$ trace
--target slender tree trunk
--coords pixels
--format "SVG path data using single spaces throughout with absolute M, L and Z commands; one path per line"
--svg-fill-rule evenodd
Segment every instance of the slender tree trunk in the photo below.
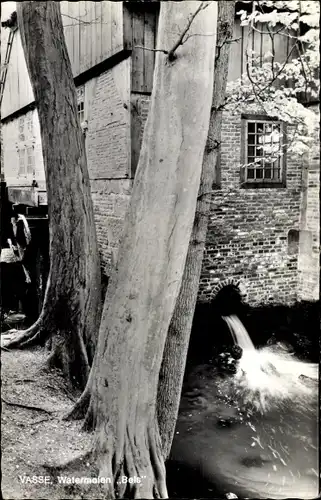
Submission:
M 221 135 L 222 111 L 220 107 L 224 102 L 228 71 L 229 51 L 230 44 L 225 42 L 233 37 L 235 6 L 234 1 L 218 1 L 217 44 L 215 64 L 213 102 L 207 141 L 203 162 L 200 186 L 193 229 L 190 241 L 183 278 L 180 290 L 166 340 L 158 387 L 157 406 L 158 420 L 164 459 L 168 458 L 173 438 L 178 413 L 190 334 L 198 291 L 207 231 L 209 213 L 212 196 L 211 194 Z M 215 27 L 214 21 L 212 31 Z
M 167 498 L 164 463 L 156 415 L 157 389 L 159 373 L 166 336 L 181 283 L 195 212 L 212 99 L 215 44 L 215 36 L 210 36 L 216 17 L 216 5 L 214 1 L 206 10 L 199 10 L 190 27 L 189 34 L 204 34 L 208 36 L 192 36 L 175 51 L 174 57 L 157 51 L 153 91 L 150 110 L 144 133 L 143 142 L 116 268 L 107 295 L 101 324 L 92 380 L 89 420 L 96 431 L 96 449 L 100 476 L 114 477 L 114 484 L 106 485 L 108 498 Z M 161 6 L 158 36 L 158 48 L 169 52 L 195 12 L 201 6 L 200 2 L 163 2 Z M 124 484 L 121 480 L 123 476 L 141 478 L 141 484 Z
M 17 6 L 18 25 L 20 30 L 23 48 L 38 110 L 41 131 L 42 145 L 47 187 L 50 239 L 50 270 L 42 312 L 37 322 L 27 330 L 18 334 L 8 343 L 6 347 L 19 347 L 40 340 L 44 340 L 51 336 L 52 340 L 50 362 L 61 367 L 72 383 L 85 387 L 93 357 L 100 320 L 100 271 L 93 211 L 84 142 L 77 115 L 77 100 L 71 67 L 65 43 L 59 2 L 19 2 Z

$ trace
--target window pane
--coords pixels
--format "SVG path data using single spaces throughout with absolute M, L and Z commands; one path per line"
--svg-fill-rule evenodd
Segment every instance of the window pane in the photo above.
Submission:
M 264 173 L 264 178 L 267 179 L 271 179 L 272 172 L 271 168 L 265 168 Z
M 247 164 L 246 173 L 247 180 L 260 181 L 281 181 L 281 169 L 283 162 L 283 157 L 279 155 L 282 150 L 282 139 L 281 135 L 282 131 L 282 126 L 281 122 L 263 121 L 256 122 L 251 120 L 247 122 L 247 144 L 245 145 L 247 154 L 246 159 Z
M 273 169 L 273 179 L 276 180 L 280 179 L 280 169 Z
M 255 147 L 253 146 L 249 146 L 248 149 L 248 157 L 254 157 L 255 155 Z
M 248 144 L 255 144 L 255 135 L 253 134 L 249 134 L 248 137 Z
M 248 122 L 248 132 L 251 133 L 255 133 L 255 123 L 253 122 Z
M 272 125 L 267 123 L 263 124 L 265 125 L 265 134 L 271 134 L 272 132 Z
M 24 131 L 24 117 L 21 117 L 19 120 L 19 131 L 21 135 Z
M 264 160 L 257 158 L 255 160 L 255 167 L 258 168 L 262 168 L 264 165 Z
M 25 150 L 23 149 L 24 150 L 19 150 L 19 154 L 18 152 L 19 158 L 19 173 L 20 175 L 25 174 L 26 167 L 25 156 Z

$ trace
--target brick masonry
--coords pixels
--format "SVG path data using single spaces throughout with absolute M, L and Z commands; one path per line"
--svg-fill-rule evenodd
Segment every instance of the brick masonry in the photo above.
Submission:
M 298 298 L 305 300 L 317 300 L 319 297 L 319 280 L 320 258 L 320 200 L 319 196 L 320 192 L 320 163 L 319 140 L 319 130 L 316 130 L 314 146 L 306 157 L 306 194 L 303 189 L 301 201 L 301 216 L 300 225 L 301 231 L 299 245 L 298 270 Z
M 221 149 L 221 189 L 215 191 L 212 199 L 213 205 L 210 219 L 199 294 L 200 301 L 211 300 L 216 284 L 229 278 L 240 281 L 246 290 L 248 302 L 253 305 L 264 303 L 293 303 L 297 298 L 297 267 L 298 253 L 288 252 L 288 232 L 292 229 L 298 229 L 300 217 L 300 204 L 301 172 L 298 160 L 287 156 L 287 188 L 277 188 L 245 189 L 241 187 L 240 177 L 241 163 L 241 117 L 225 113 L 222 126 Z
M 302 245 L 297 245 L 294 249 L 289 246 L 289 232 L 301 229 L 302 192 L 302 160 L 288 154 L 286 165 L 286 188 L 277 188 L 245 189 L 241 187 L 240 175 L 241 163 L 241 117 L 225 113 L 223 121 L 220 167 L 221 171 L 221 187 L 213 194 L 210 220 L 199 291 L 199 301 L 203 302 L 211 300 L 218 288 L 227 283 L 239 283 L 243 294 L 251 305 L 270 304 L 292 304 L 298 300 L 318 300 L 318 269 L 317 256 L 319 251 L 317 227 L 319 223 L 318 192 L 318 167 L 319 163 L 315 154 L 313 166 L 309 169 L 307 219 L 313 227 L 313 256 L 305 260 L 305 265 L 298 269 L 299 249 Z M 142 108 L 141 118 L 142 130 L 146 116 L 147 100 Z M 256 112 L 252 108 L 249 113 Z
M 130 100 L 129 87 L 130 61 L 126 60 L 85 84 L 85 117 L 88 121 L 88 132 L 86 138 L 86 147 L 94 210 L 102 270 L 105 275 L 109 276 L 117 255 L 117 250 L 123 227 L 123 222 L 129 201 L 132 182 L 130 178 L 131 147 L 130 130 Z
M 221 187 L 214 193 L 199 293 L 199 301 L 209 301 L 221 286 L 230 282 L 240 283 L 242 291 L 251 305 L 266 303 L 291 304 L 297 300 L 317 300 L 319 296 L 319 173 L 320 164 L 318 148 L 319 138 L 315 140 L 316 147 L 305 161 L 287 157 L 287 188 L 242 189 L 240 182 L 241 154 L 241 117 L 224 114 L 220 166 Z M 88 121 L 86 145 L 99 247 L 103 273 L 108 277 L 117 256 L 117 251 L 132 187 L 132 175 L 136 168 L 143 129 L 148 114 L 149 96 L 130 94 L 130 58 L 85 83 L 85 117 Z M 13 139 L 18 131 L 18 120 L 3 127 L 3 139 L 10 134 Z M 297 245 L 289 245 L 289 231 L 299 232 Z M 304 161 L 307 166 L 306 192 L 303 188 Z M 15 156 L 11 155 L 9 164 L 12 169 Z M 6 141 L 11 146 L 13 141 Z

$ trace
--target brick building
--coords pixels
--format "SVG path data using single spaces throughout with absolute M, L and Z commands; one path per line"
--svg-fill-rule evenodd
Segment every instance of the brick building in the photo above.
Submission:
M 260 171 L 240 167 L 257 154 L 256 145 L 271 126 L 280 131 L 284 124 L 261 115 L 253 108 L 245 115 L 224 115 L 220 156 L 216 169 L 215 189 L 199 293 L 199 301 L 209 301 L 219 288 L 230 282 L 239 283 L 250 304 L 255 305 L 265 302 L 291 304 L 298 300 L 318 300 L 319 276 L 319 174 L 318 135 L 316 141 L 316 151 L 302 160 L 286 155 L 272 167 L 266 164 Z M 141 3 L 107 2 L 61 2 L 66 40 L 77 88 L 79 118 L 86 132 L 86 146 L 101 262 L 104 274 L 108 276 L 115 259 L 138 160 L 143 128 L 146 120 L 153 83 L 154 53 L 138 47 L 155 48 L 159 4 L 155 2 Z M 38 118 L 17 29 L 14 35 L 4 83 L 1 111 L 4 174 L 10 200 L 18 205 L 30 219 L 38 213 L 46 214 L 46 195 Z M 246 34 L 237 19 L 235 27 L 235 38 L 242 40 L 232 45 L 229 72 L 229 80 L 237 79 L 244 70 L 244 39 Z M 253 35 L 253 47 L 262 52 L 268 49 L 268 36 Z M 2 20 L 10 15 L 10 2 L 4 4 Z M 4 51 L 9 37 L 8 30 L 2 30 L 4 39 L 2 45 Z M 281 52 L 285 50 L 280 36 L 277 50 Z

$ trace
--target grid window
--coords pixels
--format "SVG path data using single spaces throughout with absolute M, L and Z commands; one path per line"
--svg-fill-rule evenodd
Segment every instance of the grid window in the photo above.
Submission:
M 19 163 L 19 175 L 25 175 L 26 173 L 26 151 L 25 149 L 21 149 L 18 151 Z
M 85 118 L 84 105 L 84 87 L 82 86 L 77 89 L 77 106 L 78 116 L 80 124 L 84 122 Z
M 24 141 L 25 140 L 24 127 L 24 117 L 20 117 L 19 122 L 19 139 L 20 141 Z
M 33 116 L 31 112 L 28 117 L 27 115 L 26 122 L 26 126 L 28 133 L 29 136 L 33 136 Z
M 34 151 L 33 147 L 29 147 L 28 149 L 27 147 L 27 173 L 29 174 L 33 174 L 34 172 L 35 166 L 35 162 Z
M 284 127 L 282 123 L 277 121 L 254 119 L 246 119 L 244 125 L 244 162 L 243 183 L 248 184 L 279 185 L 284 183 L 285 163 L 284 132 Z

